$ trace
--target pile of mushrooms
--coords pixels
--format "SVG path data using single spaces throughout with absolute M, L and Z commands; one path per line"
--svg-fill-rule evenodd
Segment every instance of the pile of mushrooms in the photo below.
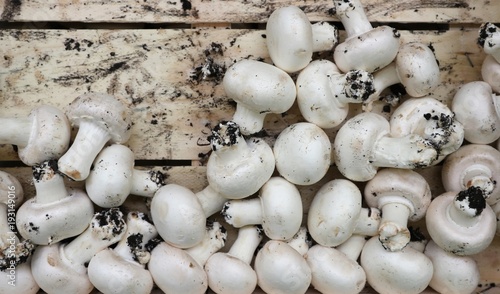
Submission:
M 0 134 L 0 143 L 18 145 L 20 159 L 32 168 L 36 195 L 22 195 L 22 189 L 14 176 L 0 172 L 1 225 L 0 240 L 2 281 L 7 279 L 11 265 L 18 269 L 17 282 L 22 288 L 0 285 L 1 293 L 35 293 L 40 290 L 50 293 L 89 293 L 95 289 L 103 293 L 150 293 L 154 288 L 167 293 L 251 293 L 258 287 L 267 293 L 304 293 L 311 287 L 322 293 L 359 293 L 367 284 L 380 293 L 419 293 L 429 286 L 440 293 L 469 293 L 477 287 L 480 273 L 472 256 L 486 249 L 500 230 L 496 220 L 500 218 L 500 151 L 490 145 L 500 137 L 500 78 L 500 29 L 489 22 L 481 26 L 478 41 L 488 55 L 483 65 L 483 80 L 464 85 L 458 90 L 449 108 L 431 95 L 440 83 L 438 63 L 428 45 L 415 42 L 402 43 L 398 30 L 387 26 L 372 27 L 359 0 L 334 0 L 335 10 L 348 35 L 342 41 L 335 27 L 325 22 L 311 24 L 302 9 L 291 6 L 278 8 L 271 14 L 265 30 L 270 61 L 238 60 L 227 69 L 222 85 L 228 98 L 238 103 L 232 120 L 216 122 L 209 136 L 211 151 L 207 164 L 207 187 L 197 192 L 166 179 L 160 171 L 135 168 L 133 151 L 125 145 L 131 135 L 132 120 L 129 106 L 119 98 L 105 93 L 87 93 L 79 96 L 63 111 L 51 106 L 37 106 L 26 119 L 2 119 L 7 132 Z M 264 140 L 258 135 L 265 127 L 265 115 L 283 113 L 296 105 L 304 120 L 288 126 L 273 140 Z M 429 184 L 418 171 L 441 163 L 444 194 L 432 196 Z M 377 111 L 376 103 L 389 103 L 388 86 L 401 83 L 407 92 L 388 117 Z M 301 191 L 321 182 L 309 206 L 305 206 Z M 130 195 L 144 196 L 143 206 L 136 208 L 127 204 Z M 67 188 L 65 180 L 84 181 L 84 189 Z M 331 60 L 312 59 L 319 50 L 333 53 Z M 349 117 L 349 104 L 363 104 L 361 111 Z M 225 248 L 229 228 L 237 232 L 237 238 Z M 41 134 L 39 124 L 54 125 L 54 130 Z M 335 168 L 342 175 L 332 180 L 324 180 Z M 79 130 L 70 143 L 71 126 Z M 411 226 L 417 223 L 423 226 L 423 234 Z M 219 223 L 210 217 L 218 213 Z M 15 223 L 9 214 L 16 211 Z

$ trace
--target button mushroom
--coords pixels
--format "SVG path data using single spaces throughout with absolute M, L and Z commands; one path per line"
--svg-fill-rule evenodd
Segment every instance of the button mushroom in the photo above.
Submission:
M 23 118 L 0 118 L 0 123 L 2 127 L 0 134 L 0 144 L 9 144 L 16 145 L 18 149 L 18 156 L 23 163 L 30 166 L 52 159 L 57 159 L 63 155 L 67 150 L 70 142 L 71 129 L 68 119 L 62 111 L 55 107 L 47 105 L 42 105 L 33 109 L 27 117 Z
M 311 60 L 313 52 L 332 50 L 338 41 L 338 31 L 335 27 L 325 22 L 319 22 L 312 25 L 311 24 L 306 14 L 297 6 L 286 6 L 275 9 L 266 22 L 266 42 L 269 55 L 275 66 L 289 73 L 297 72 L 307 66 Z
M 182 249 L 171 246 L 164 242 L 159 243 L 151 252 L 151 258 L 148 264 L 149 269 L 157 286 L 166 293 L 179 294 L 191 294 L 206 293 L 208 286 L 208 279 L 204 267 L 209 257 L 223 247 L 225 243 L 227 235 L 225 229 L 217 222 L 209 222 L 206 228 L 207 232 L 204 239 L 198 244 L 188 249 Z
M 375 113 L 365 112 L 356 115 L 345 122 L 337 133 L 333 145 L 334 157 L 336 165 L 340 172 L 347 178 L 354 181 L 367 181 L 374 177 L 379 167 L 393 167 L 403 169 L 414 169 L 431 165 L 437 157 L 437 151 L 424 139 L 416 134 L 412 134 L 402 137 L 395 137 L 390 135 L 390 124 L 384 117 Z
M 366 208 L 362 208 L 362 196 L 358 187 L 350 181 L 345 179 L 335 179 L 324 184 L 315 195 L 310 205 L 307 216 L 307 226 L 312 237 L 319 245 L 330 247 L 338 246 L 350 238 L 352 234 L 358 234 L 368 236 L 373 236 L 378 234 L 378 228 L 380 220 L 380 214 L 378 209 Z
M 500 30 L 495 24 L 488 22 L 481 24 L 479 31 L 479 35 L 477 43 L 483 48 L 485 53 L 492 56 L 496 61 L 500 63 Z
M 435 243 L 446 251 L 459 255 L 470 255 L 479 253 L 488 247 L 491 243 L 495 235 L 497 223 L 495 214 L 491 207 L 486 203 L 485 196 L 482 189 L 476 186 L 472 186 L 459 192 L 448 191 L 433 199 L 427 211 L 425 219 L 429 235 Z
M 232 120 L 239 125 L 243 134 L 249 135 L 260 131 L 263 127 L 265 116 L 269 113 L 282 113 L 286 111 L 293 105 L 296 95 L 295 83 L 287 73 L 279 68 L 267 63 L 253 60 L 243 59 L 230 66 L 226 72 L 223 81 L 223 86 L 227 96 L 237 102 L 236 110 Z
M 410 232 L 407 226 L 408 220 L 413 221 L 417 221 L 423 218 L 431 201 L 431 194 L 430 187 L 425 178 L 416 172 L 411 170 L 403 170 L 391 168 L 387 168 L 378 172 L 377 175 L 366 184 L 364 192 L 364 198 L 368 206 L 380 208 L 382 214 L 382 218 L 378 230 L 379 234 L 378 238 L 385 249 L 391 251 L 398 251 L 403 249 L 410 241 Z
M 217 252 L 210 256 L 205 265 L 205 270 L 208 277 L 208 285 L 211 290 L 218 294 L 231 294 L 235 293 L 248 294 L 253 293 L 257 285 L 257 276 L 253 268 L 250 266 L 255 250 L 262 240 L 262 230 L 257 226 L 246 226 L 238 229 L 238 235 L 231 247 L 227 253 L 221 252 Z
M 106 94 L 96 93 L 82 94 L 70 103 L 66 112 L 68 118 L 72 125 L 79 127 L 77 134 L 72 144 L 65 154 L 58 161 L 59 170 L 70 178 L 77 181 L 82 181 L 87 178 L 92 163 L 97 155 L 108 141 L 115 143 L 124 143 L 129 139 L 131 132 L 131 115 L 130 111 L 125 104 L 113 96 Z
M 373 72 L 384 67 L 393 61 L 397 54 L 400 44 L 400 35 L 395 29 L 388 26 L 381 26 L 373 28 L 366 15 L 360 0 L 334 0 L 336 15 L 342 23 L 347 33 L 347 37 L 344 41 L 337 45 L 334 51 L 334 60 L 338 67 L 344 72 L 355 69 L 359 69 L 369 72 Z
M 127 228 L 125 233 L 114 249 L 108 248 L 100 251 L 91 258 L 87 270 L 89 279 L 96 289 L 104 293 L 135 293 L 137 294 L 142 293 L 146 294 L 151 293 L 153 286 L 153 279 L 149 271 L 144 266 L 149 262 L 150 254 L 145 245 L 153 238 L 157 237 L 157 232 L 154 226 L 149 222 L 144 214 L 140 212 L 128 212 L 126 222 Z
M 51 160 L 32 167 L 33 173 L 33 181 L 36 191 L 36 195 L 21 205 L 16 216 L 16 224 L 20 234 L 24 239 L 30 239 L 34 244 L 45 245 L 55 243 L 67 238 L 76 236 L 83 232 L 87 227 L 94 214 L 94 210 L 93 203 L 84 191 L 78 188 L 66 188 L 63 177 L 58 172 L 56 160 Z
M 92 257 L 97 253 L 120 240 L 126 232 L 126 226 L 122 212 L 117 208 L 111 208 L 111 209 L 96 213 L 87 229 L 81 234 L 68 243 L 59 243 L 48 245 L 38 246 L 33 254 L 31 263 L 33 275 L 36 281 L 42 290 L 48 293 L 65 293 L 86 294 L 91 292 L 94 287 L 90 281 L 87 274 L 87 266 Z
M 147 197 L 153 197 L 155 193 L 164 183 L 165 176 L 160 171 L 146 170 L 141 170 L 134 168 L 134 154 L 128 147 L 118 144 L 113 144 L 103 149 L 97 156 L 88 177 L 85 182 L 86 190 L 90 199 L 97 205 L 104 208 L 118 207 L 123 204 L 130 194 Z
M 500 93 L 500 63 L 495 60 L 491 55 L 487 55 L 484 60 L 481 67 L 481 76 L 484 82 L 488 83 L 491 87 L 494 92 L 496 93 Z
M 233 200 L 226 202 L 221 212 L 227 223 L 237 228 L 249 225 L 262 225 L 264 232 L 269 239 L 282 240 L 286 240 L 291 238 L 298 232 L 302 222 L 303 209 L 302 208 L 302 199 L 299 191 L 295 185 L 280 177 L 273 177 L 264 184 L 259 193 L 259 197 L 251 199 Z
M 299 122 L 291 125 L 281 131 L 274 144 L 273 149 L 276 164 L 276 168 L 280 175 L 292 183 L 298 185 L 311 185 L 322 179 L 329 169 L 331 160 L 331 144 L 328 135 L 319 127 L 313 123 L 303 122 Z

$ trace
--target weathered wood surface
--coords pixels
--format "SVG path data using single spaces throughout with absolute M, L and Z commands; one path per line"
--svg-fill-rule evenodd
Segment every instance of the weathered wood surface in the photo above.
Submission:
M 327 20 L 332 22 L 336 19 L 331 1 L 306 0 L 302 1 L 267 0 L 215 0 L 211 1 L 203 0 L 181 0 L 177 1 L 151 0 L 136 0 L 132 1 L 116 0 L 25 0 L 21 1 L 3 0 L 0 3 L 0 20 L 15 22 L 45 22 L 49 21 L 64 22 L 69 22 L 160 23 L 196 23 L 200 22 L 213 23 L 221 22 L 236 23 L 264 23 L 272 12 L 277 8 L 288 5 L 297 5 L 304 9 L 311 21 Z M 370 21 L 377 22 L 418 22 L 441 23 L 478 23 L 497 20 L 500 12 L 500 2 L 488 0 L 397 0 L 390 1 L 379 0 L 363 0 Z

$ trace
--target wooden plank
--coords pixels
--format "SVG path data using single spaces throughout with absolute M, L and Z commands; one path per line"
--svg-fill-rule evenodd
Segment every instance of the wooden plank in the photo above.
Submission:
M 217 22 L 240 23 L 264 23 L 272 12 L 279 7 L 290 5 L 296 5 L 302 8 L 312 21 L 336 21 L 332 1 L 303 0 L 298 1 L 272 0 L 268 1 L 252 0 L 247 1 L 237 0 L 215 1 L 193 0 L 167 1 L 157 0 L 142 1 L 104 0 L 79 1 L 75 0 L 26 0 L 22 1 L 6 0 L 0 0 L 0 20 L 16 22 L 99 22 L 130 23 L 135 22 L 146 23 L 194 23 L 203 22 L 210 23 Z M 364 0 L 362 1 L 370 21 L 379 22 L 390 22 L 469 23 L 478 23 L 498 20 L 500 5 L 499 1 L 481 0 L 394 0 L 390 1 L 378 0 Z
M 231 119 L 235 104 L 226 97 L 220 82 L 225 69 L 238 60 L 246 58 L 269 60 L 264 36 L 265 32 L 261 30 L 230 30 L 208 29 L 184 30 L 4 30 L 0 32 L 0 98 L 2 102 L 0 117 L 26 116 L 33 107 L 45 103 L 63 108 L 77 96 L 90 91 L 111 93 L 122 99 L 133 111 L 133 134 L 128 144 L 135 153 L 137 159 L 179 159 L 199 160 L 199 155 L 209 151 L 206 138 L 212 125 L 223 119 Z M 484 54 L 476 44 L 477 28 L 444 31 L 401 31 L 403 42 L 418 41 L 432 45 L 440 65 L 442 82 L 432 96 L 448 104 L 458 87 L 463 83 L 480 79 L 480 69 Z M 265 126 L 270 142 L 287 125 L 303 119 L 296 106 L 283 115 L 267 115 Z M 3 146 L 0 150 L 0 160 L 18 160 L 11 146 Z M 201 66 L 209 66 L 217 75 L 202 77 Z M 332 139 L 336 130 L 329 130 L 329 134 Z M 353 112 L 359 111 L 359 106 L 353 105 Z M 324 58 L 331 58 L 331 53 L 326 53 Z

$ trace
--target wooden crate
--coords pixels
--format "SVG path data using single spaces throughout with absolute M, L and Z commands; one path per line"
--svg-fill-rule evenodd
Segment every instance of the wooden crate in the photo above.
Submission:
M 150 0 L 26 0 L 22 1 L 0 0 L 0 117 L 25 116 L 34 106 L 48 104 L 63 108 L 78 95 L 91 91 L 113 93 L 133 109 L 133 134 L 127 145 L 134 151 L 138 167 L 153 167 L 164 171 L 168 176 L 167 182 L 181 184 L 197 192 L 207 185 L 204 164 L 210 148 L 207 144 L 207 135 L 213 125 L 223 119 L 230 119 L 236 105 L 225 96 L 220 82 L 224 69 L 242 58 L 262 59 L 270 62 L 265 43 L 265 23 L 269 15 L 278 7 L 295 4 L 304 10 L 312 22 L 325 21 L 341 25 L 334 14 L 332 1 L 305 0 L 301 1 L 219 0 L 188 0 L 172 1 Z M 500 1 L 478 0 L 362 0 L 368 17 L 374 25 L 388 24 L 400 30 L 403 41 L 419 41 L 433 46 L 440 65 L 442 82 L 434 93 L 435 97 L 449 105 L 454 94 L 463 83 L 481 79 L 480 68 L 485 55 L 476 43 L 479 25 L 485 21 L 500 22 Z M 496 284 L 500 283 L 500 238 L 496 238 L 490 248 L 475 256 L 481 271 L 481 283 L 476 291 L 484 293 L 500 293 Z M 0 168 L 17 176 L 21 181 L 28 197 L 34 194 L 31 178 L 31 170 L 20 162 L 12 146 L 0 146 Z M 268 115 L 265 123 L 266 139 L 272 144 L 277 134 L 289 124 L 303 120 L 296 105 L 284 115 Z M 340 176 L 333 165 L 326 178 L 314 186 L 300 187 L 303 196 L 305 214 L 315 193 L 324 182 Z M 439 179 L 440 166 L 419 170 L 429 181 L 434 197 L 444 192 Z M 200 68 L 207 65 L 216 71 L 215 75 L 203 75 Z M 230 229 L 230 238 L 223 251 L 231 244 L 236 232 Z M 327 130 L 330 137 L 334 137 L 336 129 Z M 81 183 L 67 182 L 72 186 L 81 186 Z M 322 58 L 331 58 L 331 53 L 325 53 Z M 366 293 L 374 293 L 367 287 Z M 141 201 L 132 197 L 134 203 Z M 353 113 L 361 110 L 354 108 Z

